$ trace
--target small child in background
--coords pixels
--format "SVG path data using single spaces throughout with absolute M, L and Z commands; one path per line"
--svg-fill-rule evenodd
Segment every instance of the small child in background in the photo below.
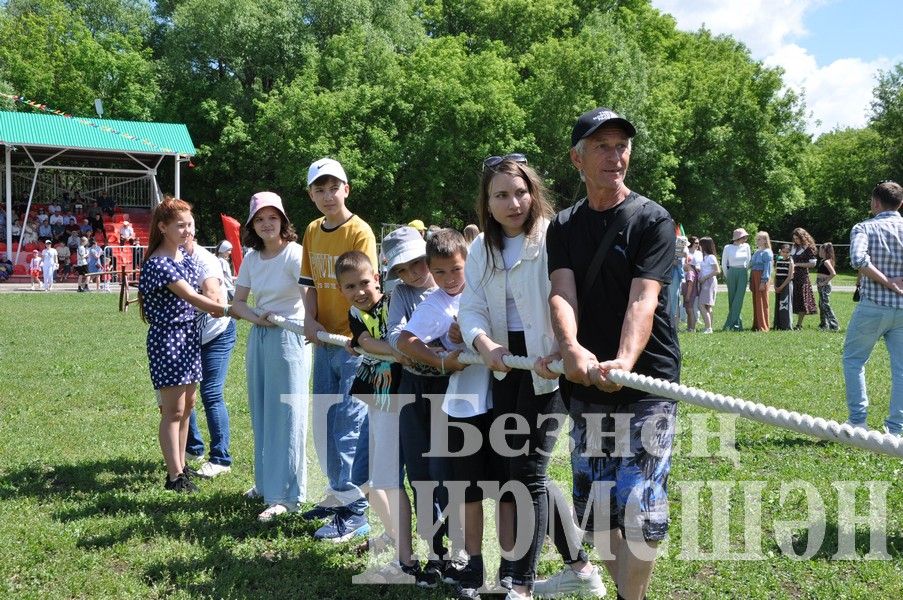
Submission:
M 792 305 L 794 264 L 791 255 L 791 247 L 790 243 L 783 243 L 775 260 L 775 294 L 776 298 L 773 330 L 793 330 L 792 318 L 793 316 Z
M 699 240 L 703 258 L 700 268 L 698 281 L 699 289 L 698 301 L 705 328 L 702 333 L 712 334 L 712 309 L 715 303 L 717 291 L 717 281 L 716 277 L 721 271 L 717 257 L 717 250 L 712 237 L 704 237 Z
M 216 249 L 216 256 L 222 268 L 224 277 L 223 286 L 227 293 L 228 300 L 231 302 L 235 293 L 234 276 L 231 261 L 231 254 L 233 247 L 231 243 L 227 240 L 222 240 Z
M 351 395 L 369 406 L 369 417 L 363 424 L 358 440 L 357 456 L 369 456 L 368 464 L 355 460 L 352 473 L 352 482 L 363 490 L 369 489 L 369 504 L 380 518 L 385 530 L 384 538 L 369 539 L 360 549 L 364 551 L 378 551 L 388 544 L 396 547 L 395 560 L 367 576 L 367 583 L 416 583 L 421 577 L 420 564 L 413 559 L 411 505 L 404 487 L 399 440 L 397 393 L 401 375 L 401 363 L 381 361 L 364 356 L 351 387 Z M 387 341 L 389 296 L 381 293 L 377 276 L 370 259 L 364 252 L 354 250 L 341 254 L 335 264 L 335 274 L 339 289 L 350 305 L 349 324 L 351 330 L 350 351 L 361 349 L 372 354 L 393 355 L 393 350 Z M 372 445 L 368 453 L 361 450 L 364 444 Z
M 35 286 L 37 285 L 39 290 L 42 283 L 41 279 L 42 269 L 42 259 L 38 251 L 39 250 L 34 250 L 31 258 L 29 262 L 29 271 L 31 279 L 31 290 L 36 290 Z
M 821 245 L 818 251 L 819 263 L 817 270 L 817 278 L 816 282 L 819 298 L 820 330 L 839 331 L 839 323 L 830 304 L 830 296 L 832 289 L 830 283 L 836 274 L 835 265 L 835 252 L 832 243 L 828 242 Z

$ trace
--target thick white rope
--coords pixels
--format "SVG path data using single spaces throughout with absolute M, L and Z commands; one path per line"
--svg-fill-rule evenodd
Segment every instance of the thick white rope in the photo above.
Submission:
M 758 422 L 786 429 L 821 439 L 861 448 L 903 459 L 903 437 L 858 427 L 854 428 L 848 424 L 757 403 L 651 377 L 616 369 L 609 372 L 608 379 L 614 383 L 653 394 L 660 397 L 688 403 L 721 412 L 731 413 Z M 508 367 L 532 371 L 536 360 L 530 357 L 507 355 L 503 360 Z M 303 335 L 303 327 L 276 315 L 270 315 L 269 320 L 279 326 Z M 318 337 L 322 342 L 334 345 L 345 346 L 350 338 L 320 331 Z M 464 364 L 484 364 L 480 355 L 472 352 L 462 352 L 457 359 Z M 560 375 L 564 372 L 562 360 L 549 364 L 549 370 Z M 363 355 L 379 360 L 394 362 L 394 357 L 358 352 Z

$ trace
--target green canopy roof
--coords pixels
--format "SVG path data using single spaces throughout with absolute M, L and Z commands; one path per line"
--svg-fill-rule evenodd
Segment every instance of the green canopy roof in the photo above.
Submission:
M 196 151 L 186 126 L 181 124 L 112 120 L 0 111 L 0 143 L 60 148 L 67 148 L 108 153 L 113 152 L 123 152 L 162 155 L 177 155 L 193 156 Z

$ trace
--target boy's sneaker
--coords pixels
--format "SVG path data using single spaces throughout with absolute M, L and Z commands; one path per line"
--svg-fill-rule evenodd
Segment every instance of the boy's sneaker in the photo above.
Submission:
M 499 587 L 509 590 L 512 588 L 513 584 L 511 569 L 511 562 L 501 557 L 498 572 L 498 583 Z
M 352 582 L 356 584 L 395 584 L 412 585 L 416 584 L 422 573 L 418 562 L 411 565 L 405 565 L 396 560 L 389 563 L 377 569 L 372 569 L 365 572 L 352 578 Z
M 198 487 L 186 477 L 184 473 L 180 473 L 175 480 L 171 480 L 166 474 L 164 486 L 165 489 L 179 493 L 191 494 L 199 491 Z
M 196 472 L 197 476 L 206 479 L 211 479 L 217 477 L 217 476 L 231 471 L 231 467 L 227 465 L 220 465 L 207 461 L 198 468 Z
M 203 455 L 196 455 L 186 451 L 185 456 L 185 457 L 186 462 L 196 462 L 202 460 L 204 456 Z
M 332 496 L 327 496 L 323 501 L 311 509 L 301 513 L 301 518 L 305 520 L 311 521 L 327 519 L 331 519 L 340 507 L 336 498 Z
M 602 581 L 597 567 L 593 565 L 589 573 L 579 573 L 567 566 L 560 572 L 547 580 L 536 581 L 534 585 L 534 596 L 548 598 L 556 598 L 574 595 L 584 597 L 592 597 L 603 598 L 606 592 L 606 588 Z
M 366 515 L 355 513 L 344 507 L 339 507 L 335 512 L 331 521 L 317 530 L 314 534 L 314 539 L 328 541 L 336 543 L 344 542 L 357 536 L 366 536 L 370 531 L 370 527 Z
M 458 583 L 456 587 L 457 598 L 461 600 L 479 600 L 480 598 L 478 590 L 483 587 L 485 578 L 483 559 L 481 555 L 472 555 L 458 573 Z
M 459 584 L 461 572 L 466 564 L 459 560 L 437 559 L 439 560 L 429 560 L 424 568 L 424 572 L 445 584 L 455 585 Z

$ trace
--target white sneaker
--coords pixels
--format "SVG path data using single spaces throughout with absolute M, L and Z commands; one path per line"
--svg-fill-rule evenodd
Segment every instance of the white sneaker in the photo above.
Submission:
M 202 464 L 197 470 L 198 477 L 199 476 L 206 479 L 211 479 L 220 475 L 231 471 L 231 467 L 226 465 L 220 465 L 207 461 Z
M 711 334 L 713 333 L 713 329 L 711 328 L 707 328 L 702 331 L 703 334 Z
M 196 455 L 186 451 L 185 456 L 186 461 L 190 461 L 194 462 L 199 461 L 203 459 L 203 455 Z
M 397 561 L 393 561 L 378 568 L 374 567 L 358 575 L 352 576 L 352 582 L 356 584 L 400 584 L 413 585 L 417 582 L 414 574 L 418 569 L 414 566 L 406 568 Z
M 244 498 L 253 500 L 262 498 L 262 495 L 258 491 L 255 486 L 248 490 L 243 494 Z
M 602 581 L 597 567 L 593 564 L 591 572 L 585 573 L 577 573 L 567 565 L 561 572 L 546 580 L 536 581 L 534 585 L 534 596 L 548 598 L 555 598 L 574 595 L 578 596 L 603 598 L 606 592 L 606 588 Z M 512 598 L 524 597 L 519 595 Z
M 258 520 L 262 522 L 268 522 L 272 520 L 276 517 L 293 511 L 288 506 L 281 504 L 275 504 L 270 506 L 258 515 Z
M 529 596 L 524 595 L 518 592 L 513 589 L 509 589 L 505 597 L 505 600 L 528 600 Z

